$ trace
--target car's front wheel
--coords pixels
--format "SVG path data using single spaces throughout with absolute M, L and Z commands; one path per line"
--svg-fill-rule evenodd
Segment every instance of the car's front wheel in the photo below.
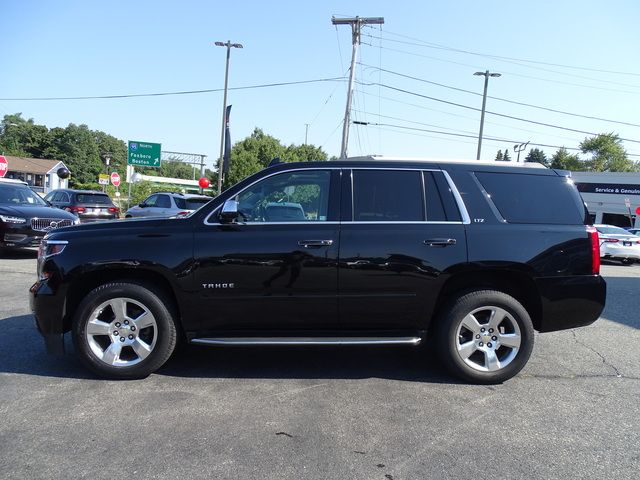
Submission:
M 176 342 L 176 328 L 170 304 L 164 301 L 162 293 L 143 283 L 125 282 L 112 282 L 97 287 L 86 296 L 77 309 L 73 323 L 73 338 L 76 349 L 86 366 L 99 375 L 107 378 L 120 379 L 144 378 L 162 366 L 173 352 Z
M 485 384 L 502 382 L 514 376 L 524 367 L 530 356 L 534 341 L 534 333 L 532 323 L 528 312 L 516 299 L 500 291 L 488 290 L 476 290 L 468 293 L 450 302 L 443 310 L 437 321 L 435 334 L 440 358 L 454 375 L 471 382 Z

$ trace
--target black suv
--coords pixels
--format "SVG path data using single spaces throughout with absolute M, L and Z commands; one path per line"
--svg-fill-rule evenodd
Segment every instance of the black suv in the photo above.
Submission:
M 113 220 L 119 218 L 120 211 L 107 194 L 99 191 L 89 190 L 58 189 L 52 191 L 45 196 L 45 200 L 49 202 L 54 207 L 62 209 L 77 215 L 82 223 L 103 220 Z
M 63 334 L 71 330 L 77 351 L 85 364 L 97 374 L 112 378 L 138 378 L 151 374 L 168 360 L 178 341 L 201 345 L 416 345 L 429 340 L 451 372 L 471 382 L 490 383 L 505 381 L 523 368 L 532 350 L 535 330 L 545 332 L 587 325 L 596 320 L 604 307 L 606 286 L 599 274 L 598 232 L 585 224 L 586 208 L 572 181 L 561 173 L 550 169 L 477 162 L 393 161 L 365 158 L 357 160 L 280 164 L 250 176 L 187 217 L 82 225 L 48 234 L 38 259 L 38 281 L 31 288 L 31 305 L 49 351 L 62 352 Z
M 0 178 L 0 251 L 4 248 L 14 248 L 38 246 L 44 235 L 54 229 L 75 224 L 79 222 L 78 218 L 73 214 L 52 208 L 24 182 L 17 180 Z

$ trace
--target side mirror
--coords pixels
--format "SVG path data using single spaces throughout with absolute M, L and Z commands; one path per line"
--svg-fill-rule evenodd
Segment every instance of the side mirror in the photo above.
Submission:
M 233 199 L 229 199 L 224 202 L 220 215 L 220 223 L 230 223 L 234 221 L 239 215 L 238 204 L 237 200 Z
M 139 203 L 138 206 L 141 208 L 145 208 L 147 206 L 146 203 L 142 202 L 143 203 Z

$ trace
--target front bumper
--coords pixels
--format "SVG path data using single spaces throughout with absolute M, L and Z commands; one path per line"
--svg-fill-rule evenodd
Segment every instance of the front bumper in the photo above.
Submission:
M 589 325 L 598 319 L 604 308 L 606 299 L 606 283 L 600 275 L 582 275 L 566 277 L 543 277 L 535 280 L 542 299 L 542 317 L 539 327 L 539 332 L 547 332 L 567 329 Z
M 59 355 L 64 353 L 64 337 L 65 329 L 63 320 L 65 311 L 64 299 L 65 297 L 58 292 L 54 292 L 49 286 L 46 281 L 38 281 L 29 289 L 29 302 L 31 311 L 34 315 L 37 328 L 41 335 L 44 337 L 47 353 Z

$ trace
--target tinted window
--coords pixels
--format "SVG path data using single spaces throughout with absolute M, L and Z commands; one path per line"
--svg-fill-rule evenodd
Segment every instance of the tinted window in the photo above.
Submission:
M 474 174 L 489 195 L 492 202 L 506 221 L 512 223 L 567 224 L 582 224 L 584 220 L 584 205 L 574 185 L 565 177 L 542 175 L 477 172 Z
M 424 172 L 424 181 L 427 217 L 427 221 L 447 221 L 441 196 L 439 192 L 432 172 Z
M 354 221 L 377 221 L 381 222 L 398 221 L 424 221 L 421 172 L 413 171 L 383 170 L 353 170 L 353 191 Z
M 207 203 L 212 199 L 208 197 L 206 198 L 200 198 L 196 197 L 192 198 L 184 198 L 174 197 L 174 201 L 179 209 L 188 210 L 195 210 L 199 208 L 203 205 Z
M 79 204 L 94 204 L 107 205 L 111 205 L 111 200 L 108 195 L 102 194 L 76 194 L 76 202 Z
M 155 206 L 159 208 L 171 208 L 171 201 L 169 196 L 167 195 L 158 195 L 158 197 Z
M 287 172 L 271 176 L 246 189 L 238 195 L 239 209 L 241 213 L 240 221 L 251 222 L 288 222 L 327 221 L 330 187 L 330 170 L 306 170 L 305 171 Z

